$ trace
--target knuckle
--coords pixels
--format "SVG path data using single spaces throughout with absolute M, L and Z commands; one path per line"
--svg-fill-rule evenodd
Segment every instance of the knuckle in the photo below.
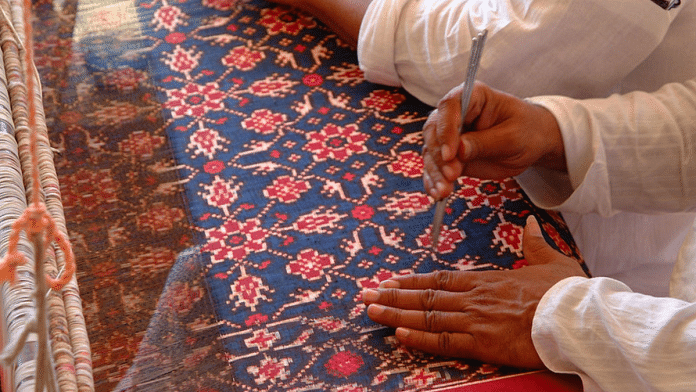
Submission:
M 396 289 L 390 288 L 388 289 L 382 289 L 380 293 L 380 299 L 383 304 L 390 307 L 395 307 L 398 301 L 398 293 Z
M 448 287 L 451 280 L 451 275 L 450 271 L 446 271 L 442 270 L 435 272 L 434 278 L 437 290 L 444 290 Z
M 422 291 L 420 295 L 421 305 L 423 309 L 430 310 L 434 309 L 437 295 L 435 290 L 429 289 L 427 289 Z
M 439 332 L 439 326 L 438 328 L 440 317 L 440 312 L 436 311 L 429 310 L 424 313 L 424 326 L 427 331 L 432 332 Z
M 445 332 L 443 332 L 439 334 L 438 339 L 438 348 L 440 352 L 448 353 L 451 352 L 453 343 L 453 337 L 451 333 Z

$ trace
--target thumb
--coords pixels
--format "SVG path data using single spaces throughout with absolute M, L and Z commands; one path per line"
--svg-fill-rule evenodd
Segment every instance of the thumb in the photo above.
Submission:
M 556 252 L 546 241 L 542 233 L 541 228 L 537 220 L 533 215 L 529 215 L 527 219 L 523 234 L 523 254 L 529 265 L 542 264 L 546 264 L 550 262 L 554 259 L 551 252 L 555 253 Z

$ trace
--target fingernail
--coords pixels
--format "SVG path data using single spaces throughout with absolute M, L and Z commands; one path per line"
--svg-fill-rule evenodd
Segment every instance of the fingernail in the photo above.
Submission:
M 537 220 L 534 215 L 529 215 L 526 220 L 526 227 L 529 233 L 530 234 L 534 236 L 542 237 L 542 235 L 540 227 Z
M 446 186 L 441 182 L 437 182 L 436 186 L 436 190 L 439 197 L 441 195 L 444 193 Z
M 436 187 L 431 187 L 429 192 L 432 197 L 437 200 L 439 195 Z
M 409 329 L 398 327 L 395 332 L 395 336 L 400 340 L 407 339 L 410 333 Z
M 398 281 L 390 280 L 384 280 L 386 281 L 382 281 L 379 286 L 381 288 L 398 288 L 400 287 L 400 283 Z
M 471 144 L 468 140 L 464 139 L 460 139 L 461 149 L 463 152 L 463 159 L 468 159 L 471 157 L 472 149 Z
M 368 316 L 372 317 L 373 316 L 378 316 L 382 314 L 384 312 L 385 308 L 384 306 L 376 304 L 372 304 L 368 306 L 367 311 Z
M 449 160 L 453 157 L 450 156 L 451 152 L 449 147 L 445 144 L 446 145 L 442 145 L 441 150 L 441 155 L 444 161 L 445 160 Z
M 442 168 L 443 175 L 447 178 L 449 179 L 453 177 L 454 169 L 450 168 L 452 167 L 448 165 L 444 165 Z
M 373 302 L 377 301 L 379 297 L 379 293 L 375 290 L 369 289 L 364 289 L 362 292 L 362 296 L 363 302 Z

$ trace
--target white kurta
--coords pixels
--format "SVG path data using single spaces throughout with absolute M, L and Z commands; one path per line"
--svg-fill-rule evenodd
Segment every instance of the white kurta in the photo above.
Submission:
M 626 210 L 647 213 L 696 210 L 696 78 L 684 84 L 670 84 L 653 94 L 639 92 L 605 99 L 577 101 L 562 97 L 537 97 L 530 100 L 549 109 L 557 117 L 566 147 L 568 170 L 565 188 L 557 188 L 558 174 L 550 171 L 528 169 L 517 179 L 533 201 L 544 207 L 579 212 L 595 211 L 605 214 Z M 586 391 L 694 391 L 696 387 L 696 239 L 693 227 L 681 250 L 671 279 L 670 298 L 653 297 L 632 292 L 624 283 L 608 278 L 568 278 L 558 283 L 542 297 L 534 317 L 532 338 L 542 360 L 552 371 L 580 374 Z
M 367 79 L 378 83 L 401 86 L 423 102 L 433 105 L 449 90 L 463 81 L 472 37 L 485 27 L 490 31 L 477 77 L 491 86 L 522 97 L 551 94 L 578 98 L 605 97 L 613 93 L 638 90 L 652 91 L 669 82 L 683 82 L 696 75 L 696 4 L 691 0 L 683 0 L 677 8 L 667 12 L 649 0 L 373 0 L 363 20 L 358 43 L 358 59 Z M 586 214 L 567 212 L 564 217 L 594 276 L 607 276 L 620 279 L 634 290 L 653 295 L 668 295 L 667 281 L 678 250 L 696 215 L 692 213 L 655 216 L 624 212 L 608 217 L 593 212 Z

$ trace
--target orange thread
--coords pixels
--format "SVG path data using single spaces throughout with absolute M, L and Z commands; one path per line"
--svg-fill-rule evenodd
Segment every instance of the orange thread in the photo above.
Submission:
M 24 46 L 24 57 L 28 104 L 28 126 L 31 133 L 30 140 L 32 191 L 31 203 L 23 213 L 12 226 L 7 253 L 0 262 L 0 280 L 8 280 L 14 283 L 16 279 L 16 267 L 26 261 L 25 257 L 17 248 L 21 231 L 24 230 L 30 238 L 36 235 L 44 235 L 43 239 L 47 245 L 55 241 L 64 254 L 65 264 L 65 270 L 61 277 L 54 278 L 46 276 L 47 283 L 54 290 L 59 290 L 69 282 L 76 269 L 73 251 L 70 244 L 65 235 L 56 229 L 55 221 L 50 215 L 39 197 L 41 190 L 37 146 L 36 113 L 34 88 L 37 75 L 34 71 L 33 64 L 33 33 L 31 13 L 32 0 L 24 0 L 24 19 L 26 44 Z M 37 258 L 43 261 L 43 256 Z

